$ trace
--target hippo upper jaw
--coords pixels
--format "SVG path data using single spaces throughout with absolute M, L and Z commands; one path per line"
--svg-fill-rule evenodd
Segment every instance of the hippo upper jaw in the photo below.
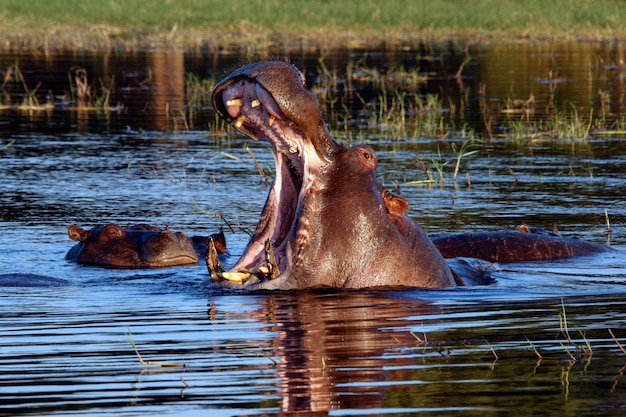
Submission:
M 305 231 L 300 214 L 305 211 L 306 197 L 310 192 L 316 179 L 328 164 L 334 153 L 343 148 L 332 139 L 322 119 L 317 99 L 306 89 L 300 72 L 292 66 L 283 62 L 276 62 L 242 67 L 220 82 L 213 91 L 213 103 L 215 110 L 238 130 L 256 140 L 269 142 L 274 149 L 275 171 L 274 181 L 255 232 L 242 256 L 231 270 L 245 269 L 255 271 L 265 262 L 265 243 L 268 238 L 274 246 L 278 268 L 282 271 L 288 271 L 292 265 L 298 240 Z
M 213 92 L 212 100 L 215 111 L 222 117 L 243 133 L 254 139 L 269 141 L 277 151 L 287 151 L 291 154 L 302 155 L 304 143 L 311 145 L 319 159 L 328 158 L 336 152 L 338 146 L 326 128 L 317 99 L 312 92 L 306 88 L 304 75 L 294 66 L 280 60 L 246 65 L 233 72 L 216 85 Z

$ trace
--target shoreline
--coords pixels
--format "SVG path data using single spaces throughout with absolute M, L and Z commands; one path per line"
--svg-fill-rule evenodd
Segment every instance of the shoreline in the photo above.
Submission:
M 626 40 L 626 33 L 611 31 L 583 33 L 577 31 L 554 33 L 527 33 L 492 31 L 468 31 L 424 30 L 410 34 L 398 32 L 378 31 L 352 33 L 348 31 L 334 33 L 321 29 L 303 33 L 282 33 L 260 30 L 233 31 L 228 32 L 197 30 L 181 30 L 175 27 L 168 30 L 151 28 L 137 29 L 103 25 L 94 25 L 87 27 L 60 28 L 44 30 L 11 31 L 0 26 L 0 35 L 3 39 L 0 45 L 0 51 L 30 51 L 49 52 L 72 51 L 118 51 L 123 52 L 165 50 L 181 50 L 185 52 L 226 52 L 256 54 L 271 54 L 304 51 L 312 52 L 334 49 L 414 49 L 445 44 L 462 48 L 469 46 L 499 44 L 584 42 L 603 43 L 622 42 Z

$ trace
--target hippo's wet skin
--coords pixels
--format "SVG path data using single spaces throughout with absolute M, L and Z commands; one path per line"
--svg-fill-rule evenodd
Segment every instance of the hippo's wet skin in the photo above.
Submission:
M 507 263 L 527 261 L 538 261 L 553 260 L 595 253 L 605 252 L 611 250 L 606 246 L 560 235 L 555 231 L 550 231 L 521 224 L 517 231 L 483 232 L 477 232 L 429 236 L 443 257 L 447 259 L 460 258 L 475 258 L 495 263 Z M 408 201 L 383 189 L 382 193 L 385 206 L 390 216 L 405 214 L 408 209 Z
M 269 142 L 274 148 L 276 175 L 258 225 L 244 253 L 230 271 L 253 271 L 248 281 L 237 283 L 221 281 L 223 285 L 238 287 L 292 289 L 322 287 L 356 288 L 386 286 L 402 286 L 438 288 L 463 284 L 462 279 L 455 274 L 421 228 L 407 217 L 402 210 L 394 213 L 386 207 L 384 196 L 387 192 L 378 182 L 375 175 L 376 161 L 374 151 L 368 146 L 344 147 L 336 142 L 330 134 L 322 117 L 317 99 L 305 86 L 304 76 L 295 67 L 284 62 L 265 62 L 247 65 L 237 70 L 218 83 L 213 92 L 213 104 L 216 111 L 237 129 L 254 139 Z M 268 245 L 280 274 L 276 279 L 264 280 L 268 266 Z M 208 265 L 214 279 L 220 267 L 209 261 Z
M 540 261 L 553 260 L 594 253 L 607 252 L 609 248 L 602 245 L 573 238 L 564 237 L 559 234 L 541 229 L 531 228 L 522 225 L 518 232 L 480 232 L 460 234 L 439 235 L 431 237 L 433 242 L 445 258 L 468 257 L 478 258 L 491 262 L 506 263 L 526 261 Z
M 68 234 L 72 240 L 79 242 L 68 251 L 66 259 L 75 261 L 80 264 L 117 268 L 153 268 L 197 264 L 199 258 L 198 253 L 205 254 L 207 238 L 195 237 L 190 238 L 179 232 L 175 233 L 170 231 L 169 227 L 164 229 L 142 223 L 125 229 L 115 224 L 108 225 L 85 230 L 75 225 L 69 227 Z M 218 253 L 224 253 L 226 248 L 224 233 L 210 235 Z

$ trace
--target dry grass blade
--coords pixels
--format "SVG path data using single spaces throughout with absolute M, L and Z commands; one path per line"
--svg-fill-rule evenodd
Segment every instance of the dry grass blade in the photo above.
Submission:
M 528 339 L 528 337 L 524 336 L 531 346 L 534 352 L 540 360 L 543 359 L 542 355 L 539 353 L 536 347 L 533 342 Z
M 608 213 L 607 209 L 605 209 L 604 211 L 605 217 L 606 231 L 609 235 L 612 231 L 612 230 Z
M 268 182 L 268 177 L 264 170 L 260 165 L 257 160 L 252 151 L 248 146 L 245 146 L 245 149 L 250 156 L 260 176 L 264 181 Z
M 412 331 L 409 331 L 409 332 L 418 342 L 424 346 L 428 345 L 428 341 L 427 336 L 425 331 L 423 334 L 423 339 L 421 338 Z
M 560 331 L 566 338 L 569 343 L 574 344 L 570 336 L 567 321 L 565 306 L 562 298 L 561 301 L 561 311 L 559 314 Z
M 142 365 L 149 366 L 173 367 L 185 367 L 185 365 L 172 362 L 158 361 L 145 361 L 142 357 L 137 348 L 131 333 L 129 329 L 125 334 L 127 337 L 137 356 L 139 361 Z
M 609 333 L 615 342 L 623 353 L 626 354 L 626 350 L 624 348 L 620 343 L 613 333 L 611 329 L 607 329 Z
M 483 338 L 485 342 L 486 342 L 495 358 L 494 363 L 499 359 L 499 357 L 496 352 L 494 348 L 488 341 L 486 338 Z

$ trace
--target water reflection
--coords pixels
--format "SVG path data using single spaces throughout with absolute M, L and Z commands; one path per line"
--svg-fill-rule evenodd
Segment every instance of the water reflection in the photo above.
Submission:
M 406 317 L 436 314 L 437 308 L 429 304 L 364 293 L 330 294 L 303 293 L 285 297 L 273 296 L 267 299 L 265 317 L 276 324 L 275 353 L 279 361 L 278 374 L 281 380 L 281 411 L 287 414 L 300 411 L 324 411 L 336 409 L 380 408 L 384 406 L 385 383 L 393 380 L 391 371 L 383 371 L 383 367 L 400 369 L 413 363 L 411 356 L 381 359 L 384 353 L 398 347 L 418 344 L 417 340 L 407 331 L 385 330 L 404 325 Z
M 623 309 L 618 300 L 609 300 L 599 311 L 583 300 L 570 299 L 560 306 L 558 301 L 535 303 L 476 303 L 470 300 L 450 299 L 450 294 L 437 293 L 438 302 L 430 301 L 431 293 L 421 299 L 402 293 L 308 293 L 269 295 L 259 302 L 254 318 L 269 325 L 275 335 L 271 344 L 279 380 L 279 412 L 271 415 L 317 414 L 335 410 L 357 414 L 379 411 L 406 413 L 416 412 L 459 413 L 466 415 L 483 415 L 514 409 L 524 414 L 540 408 L 545 415 L 559 415 L 568 409 L 574 414 L 584 410 L 591 398 L 610 408 L 619 407 L 620 375 L 624 359 L 615 355 L 617 346 L 611 347 L 611 339 L 604 326 L 616 326 L 615 320 Z M 558 331 L 558 313 L 566 304 L 568 309 L 573 340 L 569 343 Z M 585 339 L 597 344 L 592 353 L 585 344 Z M 477 311 L 468 315 L 466 310 L 471 304 Z M 574 334 L 575 329 L 585 329 L 584 335 Z M 597 354 L 602 360 L 590 362 Z
M 335 51 L 324 57 L 305 52 L 287 57 L 305 69 L 313 87 L 324 77 L 335 77 L 328 96 L 320 90 L 325 116 L 344 141 L 368 142 L 377 150 L 380 181 L 410 201 L 410 215 L 430 233 L 511 229 L 521 223 L 548 228 L 556 223 L 561 233 L 605 243 L 605 208 L 613 226 L 610 242 L 617 251 L 599 257 L 505 266 L 495 285 L 483 288 L 432 291 L 259 294 L 223 294 L 202 286 L 208 275 L 202 266 L 142 271 L 119 271 L 84 267 L 62 260 L 71 243 L 66 230 L 73 222 L 88 227 L 112 221 L 123 225 L 147 222 L 192 234 L 215 233 L 224 222 L 210 213 L 220 213 L 235 226 L 227 234 L 233 262 L 244 249 L 269 190 L 246 149 L 247 138 L 208 129 L 215 117 L 205 98 L 193 103 L 196 131 L 179 128 L 191 106 L 184 74 L 218 78 L 245 58 L 224 54 L 206 55 L 175 52 L 0 54 L 0 72 L 19 62 L 30 90 L 41 80 L 38 95 L 43 103 L 49 94 L 57 104 L 53 110 L 19 110 L 13 105 L 0 109 L 0 269 L 1 274 L 38 274 L 52 279 L 3 288 L 0 295 L 0 413 L 30 415 L 47 413 L 149 415 L 261 414 L 386 414 L 499 415 L 507 413 L 577 415 L 599 410 L 617 414 L 624 409 L 623 355 L 607 328 L 626 346 L 622 322 L 625 303 L 624 241 L 626 152 L 621 138 L 574 141 L 489 140 L 472 143 L 479 152 L 461 160 L 458 178 L 452 177 L 463 137 L 405 139 L 374 129 L 360 129 L 385 85 L 364 75 L 393 68 L 418 69 L 426 77 L 411 84 L 411 92 L 436 94 L 451 104 L 448 115 L 482 130 L 488 121 L 509 116 L 500 112 L 506 100 L 535 98 L 535 116 L 541 115 L 551 96 L 580 103 L 582 111 L 602 109 L 596 90 L 607 92 L 612 113 L 623 107 L 622 45 L 589 43 L 547 46 L 542 44 L 468 49 L 471 60 L 457 78 L 456 74 L 466 54 L 454 47 L 392 51 Z M 123 103 L 123 111 L 77 111 L 64 104 L 69 93 L 68 72 L 75 64 L 85 69 L 94 88 L 112 86 L 111 104 Z M 124 333 L 130 330 L 144 359 L 187 363 L 183 369 L 157 369 L 140 365 Z M 262 144 L 250 146 L 258 163 L 272 173 L 272 155 Z M 560 316 L 565 306 L 571 341 L 562 336 Z M 24 92 L 20 82 L 5 86 L 14 101 Z
M 595 116 L 619 120 L 624 108 L 624 46 L 619 43 L 572 42 L 568 43 L 528 43 L 500 45 L 457 47 L 450 45 L 437 48 L 418 47 L 411 49 L 378 51 L 330 50 L 322 57 L 312 52 L 291 53 L 284 57 L 302 68 L 324 104 L 331 127 L 339 130 L 361 125 L 363 112 L 380 108 L 381 93 L 389 103 L 398 99 L 397 85 L 406 94 L 435 95 L 449 112 L 445 119 L 459 130 L 468 128 L 488 136 L 498 134 L 499 126 L 507 119 L 539 118 L 559 110 L 570 112 L 573 104 L 581 117 Z M 240 57 L 229 54 L 205 54 L 170 51 L 149 51 L 132 53 L 98 52 L 51 52 L 46 54 L 0 53 L 0 72 L 6 80 L 2 88 L 5 120 L 13 131 L 27 129 L 31 122 L 48 124 L 47 130 L 74 127 L 81 131 L 95 131 L 125 129 L 184 129 L 190 126 L 204 126 L 215 121 L 214 114 L 206 101 L 208 91 L 192 91 L 197 88 L 210 91 L 210 86 L 185 84 L 186 76 L 191 73 L 198 79 L 218 79 L 243 61 Z M 113 111 L 92 111 L 89 117 L 85 111 L 71 111 L 72 86 L 67 80 L 73 68 L 85 69 L 93 97 L 108 94 Z M 18 110 L 14 105 L 32 96 L 40 103 L 55 103 L 54 110 Z M 390 74 L 400 79 L 383 86 Z M 22 72 L 23 78 L 14 75 L 16 68 Z
M 625 72 L 624 59 L 626 49 L 622 43 L 608 43 L 576 42 L 565 45 L 549 43 L 510 45 L 495 45 L 482 51 L 477 58 L 475 78 L 485 85 L 485 100 L 494 102 L 493 106 L 503 107 L 507 100 L 526 100 L 533 95 L 537 103 L 536 113 L 540 115 L 545 114 L 548 106 L 558 103 L 574 103 L 585 113 L 593 108 L 595 112 L 619 114 L 623 113 Z M 608 100 L 602 101 L 605 96 Z

